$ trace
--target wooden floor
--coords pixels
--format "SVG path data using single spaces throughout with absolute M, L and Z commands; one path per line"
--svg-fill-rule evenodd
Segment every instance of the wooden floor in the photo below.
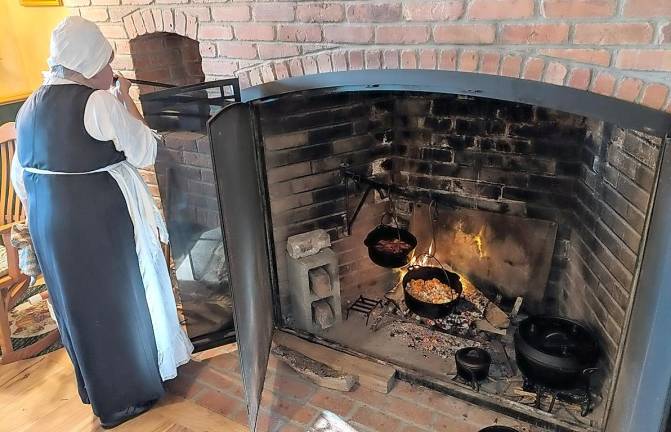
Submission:
M 30 431 L 69 432 L 93 432 L 103 431 L 88 405 L 83 405 L 77 393 L 73 371 L 65 350 L 61 349 L 45 356 L 37 358 L 0 366 L 0 432 L 26 432 Z M 169 395 L 156 407 L 147 413 L 113 430 L 120 432 L 211 432 L 217 431 L 238 432 L 248 431 L 246 427 L 196 404 L 173 395 Z

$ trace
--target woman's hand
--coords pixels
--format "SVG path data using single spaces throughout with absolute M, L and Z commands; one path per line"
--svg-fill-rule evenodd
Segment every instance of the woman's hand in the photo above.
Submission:
M 129 95 L 129 90 L 131 85 L 130 81 L 123 76 L 120 72 L 116 72 L 114 76 L 117 88 L 118 88 L 122 95 Z
M 122 102 L 131 115 L 146 125 L 144 118 L 138 110 L 137 107 L 132 99 L 129 94 L 129 90 L 132 83 L 119 72 L 115 72 L 115 79 L 116 83 L 113 94 Z

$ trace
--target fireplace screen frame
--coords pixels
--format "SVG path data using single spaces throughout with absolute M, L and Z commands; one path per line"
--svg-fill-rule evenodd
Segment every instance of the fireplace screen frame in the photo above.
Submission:
M 671 324 L 671 314 L 665 313 L 665 305 L 671 305 L 671 290 L 662 289 L 671 285 L 671 267 L 663 265 L 671 258 L 671 228 L 664 217 L 671 212 L 671 153 L 668 149 L 671 115 L 642 106 L 579 90 L 543 83 L 511 78 L 459 72 L 382 70 L 338 72 L 286 79 L 242 90 L 240 103 L 225 108 L 209 120 L 208 129 L 229 266 L 243 375 L 251 425 L 255 424 L 266 368 L 258 356 L 267 361 L 273 326 L 281 326 L 281 316 L 277 305 L 279 297 L 273 245 L 272 225 L 263 150 L 252 102 L 271 99 L 295 92 L 327 89 L 331 92 L 374 91 L 404 91 L 466 95 L 518 102 L 566 112 L 608 122 L 627 129 L 635 129 L 665 139 L 648 216 L 633 288 L 636 296 L 624 330 L 625 336 L 616 367 L 613 394 L 605 428 L 606 432 L 647 431 L 663 431 L 668 414 L 671 368 L 665 367 L 671 357 L 671 344 L 663 343 Z M 246 224 L 265 236 L 265 241 L 246 242 L 236 231 Z M 244 207 L 233 196 L 232 184 L 248 184 L 253 186 Z M 255 170 L 230 170 L 230 160 L 236 160 Z M 240 325 L 248 327 L 248 334 L 240 339 Z M 236 118 L 245 120 L 248 124 L 232 125 Z M 252 310 L 264 318 L 258 319 L 248 315 Z M 276 300 L 268 305 L 268 293 Z M 236 256 L 245 256 L 244 260 L 234 260 Z M 224 133 L 228 127 L 236 132 Z M 231 212 L 231 206 L 239 206 Z
M 170 253 L 176 268 L 175 283 L 186 328 L 196 351 L 201 351 L 235 341 L 235 330 L 232 322 L 219 314 L 220 322 L 209 321 L 194 314 L 194 302 L 185 301 L 185 290 L 190 289 L 201 294 L 212 291 L 202 279 L 207 271 L 212 272 L 212 265 L 216 259 L 205 258 L 207 253 L 194 254 L 195 245 L 204 233 L 198 224 L 197 217 L 184 210 L 187 201 L 194 200 L 188 195 L 190 176 L 180 170 L 183 156 L 174 157 L 175 148 L 169 148 L 165 135 L 157 149 L 157 156 L 154 166 L 162 206 L 171 240 Z M 238 79 L 231 78 L 183 86 L 162 85 L 165 89 L 140 95 L 140 101 L 147 124 L 152 128 L 163 133 L 175 131 L 183 132 L 188 131 L 202 134 L 206 132 L 207 122 L 212 115 L 228 105 L 240 101 L 240 91 Z M 184 261 L 188 262 L 186 280 L 183 280 L 178 268 Z M 139 80 L 132 80 L 137 84 L 152 85 L 157 83 Z M 220 229 L 220 222 L 210 224 L 212 228 Z M 194 278 L 194 269 L 197 265 L 200 275 Z M 204 304 L 202 296 L 196 303 L 200 306 Z M 205 240 L 200 243 L 217 243 L 212 240 Z M 218 281 L 218 292 L 224 286 Z M 187 149 L 193 151 L 205 151 L 206 149 Z M 209 153 L 203 154 L 203 158 L 209 158 Z M 201 164 L 198 168 L 207 168 Z M 217 249 L 212 249 L 213 256 Z

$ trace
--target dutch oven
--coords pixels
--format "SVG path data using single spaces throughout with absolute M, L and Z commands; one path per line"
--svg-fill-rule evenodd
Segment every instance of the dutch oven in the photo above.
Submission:
M 405 302 L 408 308 L 417 315 L 427 318 L 434 319 L 445 317 L 451 313 L 460 297 L 463 289 L 458 274 L 448 271 L 440 267 L 426 266 L 410 266 L 402 280 Z M 434 278 L 447 285 L 457 294 L 452 300 L 445 303 L 433 303 L 425 302 L 414 297 L 408 292 L 407 287 L 411 280 L 430 280 Z
M 466 347 L 458 350 L 455 354 L 455 360 L 457 371 L 457 375 L 471 384 L 474 390 L 479 391 L 479 382 L 485 380 L 488 376 L 491 363 L 491 357 L 488 352 L 481 348 L 475 347 Z
M 385 216 L 383 216 L 380 224 L 369 233 L 364 241 L 365 246 L 367 247 L 369 256 L 372 262 L 379 266 L 387 268 L 399 268 L 408 264 L 412 260 L 417 243 L 417 239 L 408 230 L 395 226 L 385 224 L 381 223 Z M 397 240 L 406 244 L 410 247 L 397 251 L 387 251 L 383 250 L 378 247 L 380 241 L 395 241 Z
M 587 327 L 579 322 L 565 318 L 548 316 L 534 316 L 526 319 L 521 322 L 514 336 L 514 342 L 517 364 L 524 376 L 539 384 L 556 389 L 571 389 L 581 385 L 586 385 L 597 361 L 600 350 L 596 339 Z

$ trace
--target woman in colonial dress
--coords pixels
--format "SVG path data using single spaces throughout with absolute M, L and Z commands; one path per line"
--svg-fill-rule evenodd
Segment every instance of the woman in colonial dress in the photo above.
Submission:
M 179 324 L 169 275 L 160 243 L 167 240 L 164 223 L 137 169 L 154 164 L 157 142 L 128 94 L 130 83 L 121 76 L 115 81 L 110 64 L 114 56 L 112 48 L 96 25 L 80 17 L 67 17 L 52 33 L 48 73 L 42 86 L 29 97 L 17 116 L 17 150 L 12 166 L 12 181 L 27 210 L 29 227 L 35 249 L 48 289 L 63 343 L 73 364 L 80 396 L 84 403 L 90 403 L 103 428 L 112 428 L 148 410 L 164 394 L 163 381 L 176 377 L 178 366 L 189 361 L 193 347 Z

